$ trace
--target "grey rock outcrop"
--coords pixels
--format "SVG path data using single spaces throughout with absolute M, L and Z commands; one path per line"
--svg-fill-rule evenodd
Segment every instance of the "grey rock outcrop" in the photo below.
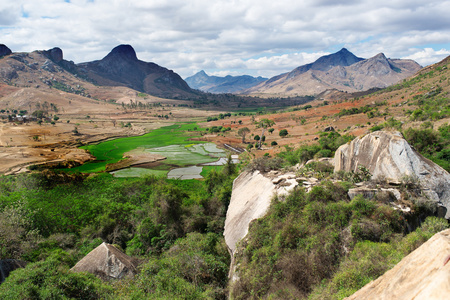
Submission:
M 418 180 L 426 196 L 437 203 L 442 203 L 447 209 L 446 218 L 450 218 L 450 174 L 436 164 L 421 155 L 409 145 L 400 132 L 394 132 L 379 131 L 357 138 L 350 143 L 342 146 L 337 150 L 334 159 L 335 171 L 343 170 L 356 172 L 359 166 L 363 166 L 368 169 L 372 175 L 372 179 L 379 180 L 385 180 L 392 183 L 399 183 L 407 178 Z
M 10 55 L 12 52 L 6 45 L 2 44 L 0 44 L 0 57 L 2 57 L 6 55 Z
M 362 195 L 363 197 L 367 199 L 371 199 L 374 198 L 378 191 L 379 190 L 365 187 L 356 187 L 358 188 L 353 188 L 349 189 L 348 194 L 349 198 L 352 199 L 356 196 L 358 195 Z
M 354 294 L 346 299 L 351 300 L 363 300 L 414 299 L 419 300 L 448 299 L 450 292 L 450 229 L 448 229 L 436 234 L 424 244 L 404 258 L 393 268 L 377 279 L 369 283 Z
M 9 276 L 10 272 L 11 272 L 19 268 L 23 268 L 26 266 L 27 262 L 19 260 L 13 259 L 2 259 L 4 260 L 0 260 L 0 284 L 5 281 L 5 279 Z
M 112 245 L 105 243 L 103 243 L 89 253 L 74 266 L 71 270 L 75 272 L 89 272 L 104 280 L 115 279 L 120 279 L 126 277 L 131 277 L 137 274 L 137 261 L 122 252 Z
M 51 49 L 44 51 L 43 50 L 44 55 L 45 55 L 50 59 L 56 63 L 58 63 L 62 61 L 63 59 L 63 53 L 61 49 L 57 47 Z

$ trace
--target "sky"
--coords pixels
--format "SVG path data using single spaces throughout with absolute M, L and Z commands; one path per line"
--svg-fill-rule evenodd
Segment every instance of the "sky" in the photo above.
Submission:
M 78 63 L 101 59 L 119 44 L 128 44 L 133 46 L 140 60 L 148 61 L 173 70 L 184 78 L 204 69 L 208 75 L 247 75 L 269 77 L 290 71 L 301 65 L 312 62 L 321 56 L 336 52 L 344 47 L 359 57 L 369 58 L 381 52 L 390 58 L 413 59 L 423 66 L 437 62 L 450 55 L 450 0 L 258 0 L 13 0 L 0 0 L 0 44 L 5 44 L 14 52 L 28 52 L 58 47 L 63 50 L 64 58 Z

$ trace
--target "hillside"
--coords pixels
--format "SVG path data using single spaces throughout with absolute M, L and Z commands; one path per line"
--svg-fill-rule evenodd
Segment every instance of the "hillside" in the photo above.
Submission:
M 205 111 L 194 110 L 192 101 L 173 100 L 161 98 L 142 93 L 124 86 L 98 86 L 80 72 L 79 68 L 72 62 L 64 60 L 62 50 L 58 48 L 47 50 L 40 50 L 27 53 L 13 53 L 5 50 L 5 54 L 0 60 L 0 158 L 3 162 L 0 166 L 0 173 L 26 171 L 23 167 L 33 163 L 74 161 L 78 163 L 91 159 L 90 155 L 84 151 L 77 150 L 77 145 L 115 137 L 143 134 L 150 129 L 170 124 L 176 120 L 194 120 L 200 116 L 203 120 L 210 114 Z
M 384 88 L 410 76 L 411 76 L 421 68 L 417 63 L 411 60 L 391 59 L 387 58 L 381 53 L 369 59 L 364 59 L 357 57 L 344 48 L 336 53 L 321 57 L 313 63 L 301 66 L 290 72 L 276 76 L 254 87 L 245 91 L 243 93 L 263 96 L 264 95 L 316 95 L 330 89 L 335 89 L 347 92 L 354 92 L 368 90 L 374 88 Z
M 209 76 L 202 70 L 194 75 L 186 78 L 185 80 L 191 88 L 200 90 L 205 92 L 216 93 L 233 93 L 238 92 L 242 90 L 250 88 L 268 79 L 267 78 L 259 77 L 254 77 L 247 75 L 237 76 L 233 76 L 229 75 L 224 77 L 214 76 Z

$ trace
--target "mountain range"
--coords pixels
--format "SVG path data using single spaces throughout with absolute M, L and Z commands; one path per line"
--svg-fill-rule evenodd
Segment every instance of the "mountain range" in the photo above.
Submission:
M 316 95 L 330 89 L 335 89 L 347 92 L 353 92 L 362 91 L 374 88 L 383 88 L 393 84 L 414 74 L 422 67 L 413 60 L 395 59 L 388 58 L 382 53 L 368 59 L 364 59 L 356 56 L 344 48 L 333 54 L 323 56 L 312 63 L 300 66 L 289 72 L 271 78 L 243 92 L 246 94 L 267 95 L 284 95 L 288 96 L 299 95 Z
M 328 90 L 336 90 L 346 92 L 358 92 L 376 88 L 383 88 L 396 83 L 416 73 L 422 67 L 412 60 L 394 59 L 387 58 L 381 53 L 369 59 L 364 59 L 356 56 L 344 48 L 333 54 L 323 56 L 312 63 L 300 66 L 291 71 L 268 79 L 246 75 L 220 77 L 207 75 L 203 70 L 184 80 L 175 72 L 152 62 L 146 62 L 138 59 L 135 51 L 131 45 L 119 45 L 103 58 L 98 60 L 76 64 L 63 58 L 63 51 L 59 48 L 36 51 L 29 53 L 14 53 L 6 45 L 0 45 L 0 57 L 4 57 L 0 66 L 0 79 L 10 84 L 19 84 L 15 81 L 33 81 L 32 75 L 27 73 L 36 73 L 38 69 L 50 72 L 38 75 L 41 82 L 45 76 L 47 81 L 57 74 L 66 71 L 80 80 L 88 81 L 98 86 L 127 87 L 143 93 L 163 98 L 180 99 L 197 99 L 206 97 L 200 91 L 212 93 L 232 93 L 246 95 L 268 97 L 280 97 L 312 95 L 316 96 Z M 41 63 L 31 62 L 36 55 L 42 56 Z
M 248 75 L 234 76 L 229 75 L 224 77 L 214 76 L 209 76 L 202 70 L 194 75 L 186 78 L 185 80 L 191 88 L 200 90 L 205 92 L 216 93 L 235 93 L 252 87 L 262 82 L 267 80 L 269 78 L 257 77 L 253 77 Z
M 129 45 L 120 45 L 116 47 L 103 59 L 79 64 L 64 59 L 62 50 L 57 47 L 47 50 L 40 50 L 29 53 L 13 53 L 6 45 L 0 45 L 0 57 L 4 57 L 0 66 L 0 76 L 3 81 L 8 83 L 15 78 L 20 81 L 25 77 L 32 81 L 33 74 L 38 72 L 41 82 L 45 76 L 47 81 L 57 75 L 61 75 L 65 71 L 72 73 L 64 75 L 67 79 L 74 75 L 80 79 L 93 83 L 98 86 L 124 86 L 145 93 L 162 98 L 183 99 L 194 99 L 199 97 L 197 91 L 192 90 L 182 78 L 175 72 L 151 62 L 145 62 L 138 59 L 135 50 Z

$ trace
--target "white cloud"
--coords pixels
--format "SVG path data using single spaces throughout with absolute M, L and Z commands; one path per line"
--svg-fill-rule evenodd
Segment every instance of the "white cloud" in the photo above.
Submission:
M 382 51 L 389 57 L 407 57 L 423 52 L 424 57 L 418 57 L 421 64 L 435 62 L 441 57 L 437 53 L 450 45 L 450 0 L 380 0 L 375 2 L 367 0 L 307 0 L 303 1 L 281 0 L 188 0 L 133 0 L 71 0 L 69 4 L 63 0 L 42 0 L 38 1 L 16 0 L 0 10 L 0 43 L 4 43 L 14 51 L 30 51 L 38 49 L 47 49 L 57 46 L 63 49 L 65 58 L 78 62 L 101 59 L 114 47 L 121 43 L 132 44 L 140 59 L 154 62 L 177 72 L 184 77 L 192 75 L 196 71 L 203 69 L 210 72 L 270 76 L 289 71 L 326 53 L 334 52 L 345 46 L 357 56 L 370 57 Z M 430 44 L 434 53 L 421 49 L 430 48 Z
M 421 50 L 417 49 L 412 50 L 416 52 L 408 56 L 402 58 L 409 59 L 410 59 L 414 60 L 423 66 L 425 66 L 434 63 L 443 59 L 450 55 L 450 51 L 445 49 L 442 49 L 437 51 L 431 48 L 426 48 Z

